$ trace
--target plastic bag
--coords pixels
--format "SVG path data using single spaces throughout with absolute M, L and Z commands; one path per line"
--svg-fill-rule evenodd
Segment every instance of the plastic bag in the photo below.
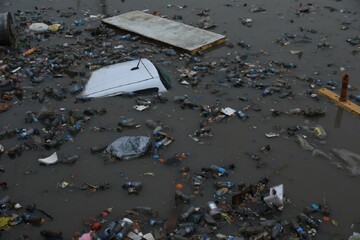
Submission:
M 136 158 L 142 155 L 147 151 L 149 147 L 151 142 L 149 137 L 143 136 L 125 136 L 116 140 L 112 143 L 106 148 L 105 152 L 113 156 L 122 160 L 126 160 Z
M 351 171 L 352 175 L 356 175 L 356 176 L 360 175 L 360 155 L 349 151 L 344 149 L 339 149 L 333 148 L 332 150 L 335 154 L 337 156 L 343 160 L 348 166 L 349 170 Z
M 354 232 L 352 236 L 350 236 L 348 240 L 360 240 L 360 233 Z
M 309 144 L 301 135 L 296 135 L 296 142 L 298 142 L 304 150 L 309 151 L 313 151 L 314 149 L 314 147 Z

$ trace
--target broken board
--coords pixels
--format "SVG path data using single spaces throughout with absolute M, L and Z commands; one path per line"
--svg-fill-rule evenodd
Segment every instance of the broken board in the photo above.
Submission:
M 127 31 L 132 32 L 150 39 L 164 43 L 186 51 L 192 54 L 196 53 L 199 51 L 207 49 L 225 42 L 225 36 L 188 25 L 149 14 L 139 11 L 133 11 L 112 17 L 103 19 L 103 22 Z
M 325 88 L 320 88 L 322 89 L 318 89 L 317 92 L 327 97 L 338 104 L 341 107 L 347 110 L 360 116 L 360 106 L 356 104 L 355 104 L 348 100 L 345 102 L 343 102 L 339 101 L 340 96 L 337 94 Z

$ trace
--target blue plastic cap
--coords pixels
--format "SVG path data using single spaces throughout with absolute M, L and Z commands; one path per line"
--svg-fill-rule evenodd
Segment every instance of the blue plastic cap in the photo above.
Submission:
M 319 208 L 320 207 L 316 204 L 311 204 L 311 208 L 315 211 L 317 211 Z
M 120 231 L 117 235 L 116 233 L 116 238 L 123 239 L 124 237 L 124 236 Z

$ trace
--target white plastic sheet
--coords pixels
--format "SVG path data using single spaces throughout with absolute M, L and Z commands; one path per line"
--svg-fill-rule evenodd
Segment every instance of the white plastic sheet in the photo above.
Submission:
M 46 158 L 41 158 L 37 160 L 42 164 L 47 165 L 52 165 L 57 163 L 58 161 L 58 157 L 56 152 L 53 153 L 53 154 Z

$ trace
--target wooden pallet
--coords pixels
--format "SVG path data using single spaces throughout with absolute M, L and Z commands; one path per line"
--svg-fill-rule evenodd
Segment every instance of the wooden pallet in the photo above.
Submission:
M 338 104 L 341 107 L 347 110 L 360 116 L 360 106 L 348 100 L 345 102 L 343 102 L 339 101 L 340 95 L 337 94 L 326 88 L 322 88 L 317 90 L 318 93 L 323 95 L 327 97 L 331 100 Z
M 133 11 L 112 17 L 103 19 L 103 22 L 127 31 L 132 32 L 147 38 L 181 49 L 191 54 L 195 54 L 200 51 L 214 47 L 225 42 L 226 37 L 225 36 L 188 25 L 139 11 Z

